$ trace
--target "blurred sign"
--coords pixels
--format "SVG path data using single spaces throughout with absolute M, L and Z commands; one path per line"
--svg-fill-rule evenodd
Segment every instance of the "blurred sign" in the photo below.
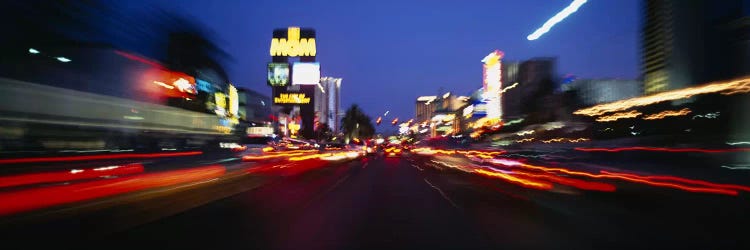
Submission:
M 484 92 L 482 96 L 487 103 L 486 109 L 487 117 L 494 118 L 500 118 L 502 115 L 501 104 L 501 93 L 500 93 L 502 85 L 501 78 L 501 60 L 504 54 L 498 50 L 495 50 L 482 60 L 483 64 Z
M 212 84 L 204 80 L 198 79 L 196 79 L 197 86 L 197 90 L 202 92 L 211 93 L 213 92 L 212 88 Z
M 307 97 L 305 93 L 279 93 L 279 95 L 275 97 L 274 98 L 274 104 L 308 104 L 311 102 L 311 98 Z
M 248 127 L 246 131 L 247 135 L 268 135 L 273 134 L 273 128 L 269 127 Z
M 304 30 L 307 35 L 305 37 L 301 37 L 301 29 L 298 27 L 289 27 L 287 30 L 287 37 L 273 38 L 271 42 L 270 55 L 273 56 L 289 56 L 293 57 L 302 56 L 316 56 L 316 43 L 314 35 L 314 30 L 310 29 L 306 29 Z
M 471 117 L 473 115 L 475 107 L 474 105 L 469 105 L 463 109 L 463 116 L 467 118 Z
M 316 62 L 297 62 L 293 64 L 292 75 L 292 85 L 318 85 L 320 82 L 320 64 Z
M 229 112 L 233 118 L 238 116 L 239 104 L 239 98 L 237 88 L 230 84 L 229 87 Z
M 273 86 L 286 86 L 289 81 L 289 75 L 290 71 L 288 63 L 268 63 L 267 81 L 268 85 Z

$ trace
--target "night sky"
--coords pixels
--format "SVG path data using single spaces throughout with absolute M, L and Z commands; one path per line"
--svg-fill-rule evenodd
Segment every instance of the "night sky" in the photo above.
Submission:
M 342 77 L 342 109 L 357 102 L 373 119 L 390 109 L 389 119 L 396 115 L 403 119 L 414 117 L 414 100 L 419 95 L 436 95 L 441 87 L 454 93 L 466 95 L 481 86 L 481 59 L 495 48 L 505 52 L 506 60 L 522 60 L 534 57 L 551 56 L 558 57 L 558 74 L 573 74 L 581 78 L 637 78 L 639 65 L 638 54 L 639 0 L 590 1 L 538 40 L 528 41 L 525 37 L 542 25 L 545 21 L 568 5 L 572 0 L 458 1 L 416 1 L 410 0 L 350 1 L 269 1 L 223 0 L 219 1 L 197 0 L 160 0 L 147 3 L 193 17 L 216 32 L 219 43 L 234 59 L 226 65 L 233 83 L 270 95 L 270 88 L 266 86 L 266 65 L 271 59 L 268 52 L 273 29 L 291 26 L 309 27 L 317 30 L 317 59 L 321 64 L 323 76 Z M 132 7 L 138 2 L 125 1 Z

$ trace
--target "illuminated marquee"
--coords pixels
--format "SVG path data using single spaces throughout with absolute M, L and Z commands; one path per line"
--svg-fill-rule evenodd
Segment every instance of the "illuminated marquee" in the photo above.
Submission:
M 274 97 L 274 103 L 277 104 L 308 104 L 311 102 L 311 98 L 306 96 L 304 93 L 280 93 L 278 97 Z
M 486 109 L 488 118 L 499 118 L 502 116 L 501 103 L 501 90 L 502 86 L 501 77 L 502 72 L 501 69 L 501 60 L 504 55 L 502 51 L 496 50 L 491 53 L 481 60 L 483 64 L 483 71 L 484 87 L 482 97 L 487 104 Z
M 314 37 L 300 38 L 300 27 L 289 27 L 287 30 L 287 38 L 273 38 L 271 42 L 270 53 L 271 56 L 289 56 L 293 57 L 302 56 L 316 56 L 316 42 Z

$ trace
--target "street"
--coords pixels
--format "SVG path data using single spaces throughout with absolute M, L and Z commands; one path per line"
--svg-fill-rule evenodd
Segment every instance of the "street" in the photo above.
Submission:
M 208 193 L 193 191 L 179 194 L 150 206 L 140 208 L 142 214 L 131 212 L 127 216 L 135 217 L 176 206 L 183 200 L 223 193 L 216 190 L 247 190 L 205 203 L 172 215 L 135 225 L 122 227 L 101 222 L 108 219 L 115 223 L 129 209 L 139 209 L 131 205 L 111 210 L 29 227 L 23 230 L 37 232 L 36 237 L 58 239 L 76 249 L 101 247 L 130 249 L 142 246 L 153 246 L 160 249 L 208 248 L 213 249 L 604 249 L 663 248 L 740 249 L 749 245 L 741 226 L 750 222 L 744 211 L 748 210 L 747 194 L 732 195 L 692 192 L 625 181 L 610 181 L 618 190 L 588 190 L 562 185 L 546 190 L 526 187 L 491 177 L 445 167 L 466 160 L 461 157 L 406 155 L 399 157 L 372 156 L 284 175 L 277 172 L 256 173 L 236 184 L 218 182 L 202 189 L 213 189 Z M 66 228 L 67 234 L 54 235 L 54 229 Z M 253 188 L 236 189 L 248 183 L 252 183 Z

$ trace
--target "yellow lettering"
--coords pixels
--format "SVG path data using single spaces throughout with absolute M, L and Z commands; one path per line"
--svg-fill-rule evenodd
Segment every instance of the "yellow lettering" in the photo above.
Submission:
M 272 38 L 271 46 L 270 51 L 271 56 L 290 56 L 294 57 L 299 56 L 316 56 L 316 43 L 315 38 L 300 38 L 300 29 L 297 27 L 288 27 L 287 38 Z
M 298 27 L 288 27 L 287 38 L 288 40 L 293 41 L 299 40 L 300 36 L 300 28 Z
M 308 38 L 307 41 L 306 54 L 309 56 L 316 56 L 316 43 L 315 38 Z
M 280 93 L 278 97 L 274 97 L 274 103 L 279 104 L 309 104 L 311 100 L 311 98 L 302 93 Z
M 299 43 L 300 43 L 299 39 L 295 40 L 293 40 L 291 39 L 287 41 L 287 52 L 288 56 L 295 57 L 301 55 L 298 50 L 299 50 Z
M 270 52 L 271 56 L 276 56 L 280 55 L 281 47 L 280 49 L 279 39 L 277 38 L 273 38 L 271 43 Z

